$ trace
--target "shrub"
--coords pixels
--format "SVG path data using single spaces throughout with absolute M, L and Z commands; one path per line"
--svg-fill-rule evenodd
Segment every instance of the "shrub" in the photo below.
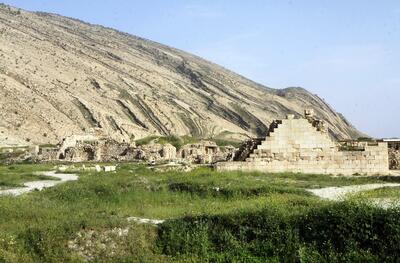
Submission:
M 398 245 L 400 242 L 400 213 L 399 209 L 390 209 L 386 210 L 379 208 L 363 204 L 345 203 L 339 203 L 312 210 L 308 213 L 298 218 L 297 222 L 301 239 L 306 243 L 313 244 L 320 253 L 324 254 L 324 251 L 333 251 L 340 254 L 348 254 L 357 251 L 367 251 L 377 256 L 381 259 L 386 259 L 390 261 L 396 258 L 400 257 L 400 248 Z
M 235 215 L 188 217 L 178 220 L 169 221 L 160 227 L 158 244 L 164 254 L 175 256 L 195 254 L 206 261 L 215 262 L 234 262 L 238 260 L 251 259 L 251 262 L 263 262 L 262 260 L 268 258 L 286 258 L 289 262 L 295 259 L 296 255 L 296 245 L 298 236 L 291 227 L 290 218 L 271 209 L 262 213 L 242 213 Z
M 296 188 L 288 186 L 259 186 L 237 187 L 216 187 L 212 185 L 208 185 L 194 182 L 178 182 L 176 183 L 170 183 L 168 187 L 170 191 L 179 192 L 185 192 L 203 197 L 208 197 L 206 196 L 215 197 L 233 198 L 242 197 L 246 197 L 259 196 L 271 194 L 282 194 L 287 193 L 303 195 L 307 195 L 308 193 L 301 189 Z
M 168 221 L 160 227 L 158 245 L 163 253 L 174 257 L 194 255 L 211 262 L 244 262 L 249 258 L 254 262 L 276 261 L 282 262 L 395 262 L 400 256 L 400 214 L 397 208 L 386 210 L 362 204 L 346 203 L 335 203 L 320 207 L 316 206 L 297 214 L 277 208 L 268 208 L 259 212 L 246 212 L 230 215 L 191 217 L 186 217 L 178 220 Z

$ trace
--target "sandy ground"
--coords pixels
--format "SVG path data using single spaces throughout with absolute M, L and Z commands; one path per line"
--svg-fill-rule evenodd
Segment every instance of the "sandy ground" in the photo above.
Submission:
M 34 181 L 23 183 L 24 187 L 13 188 L 0 191 L 0 196 L 3 195 L 9 195 L 16 196 L 29 192 L 36 190 L 43 190 L 41 189 L 52 187 L 61 183 L 69 181 L 73 181 L 78 179 L 78 176 L 74 174 L 67 174 L 57 173 L 54 171 L 51 171 L 47 172 L 41 172 L 38 174 L 50 177 L 58 178 L 60 180 L 48 180 Z
M 353 194 L 358 192 L 376 189 L 386 187 L 396 187 L 400 186 L 400 184 L 398 183 L 387 183 L 383 184 L 372 184 L 358 185 L 339 187 L 330 187 L 318 189 L 308 189 L 306 190 L 314 194 L 319 197 L 330 200 L 342 200 L 349 194 Z

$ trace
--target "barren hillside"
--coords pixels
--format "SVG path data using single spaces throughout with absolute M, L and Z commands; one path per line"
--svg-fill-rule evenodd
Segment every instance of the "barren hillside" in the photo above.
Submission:
M 171 134 L 207 137 L 226 135 L 241 136 L 245 134 L 252 136 L 265 134 L 269 123 L 276 118 L 282 118 L 288 113 L 301 114 L 306 107 L 313 107 L 319 116 L 328 122 L 332 134 L 342 138 L 357 137 L 360 133 L 321 99 L 301 88 L 278 90 L 265 87 L 208 61 L 176 49 L 111 29 L 52 14 L 28 12 L 0 5 L 0 137 L 39 143 L 54 143 L 66 135 L 83 133 L 97 130 L 117 140 L 139 138 L 152 134 L 166 135 Z

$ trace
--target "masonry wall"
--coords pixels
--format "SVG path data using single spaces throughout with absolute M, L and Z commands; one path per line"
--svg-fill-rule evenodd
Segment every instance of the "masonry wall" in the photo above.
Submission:
M 396 150 L 395 148 L 389 148 L 389 168 L 395 170 L 400 170 L 400 150 Z
M 369 145 L 365 143 L 361 145 L 363 150 L 351 151 L 340 151 L 338 144 L 331 139 L 327 133 L 319 131 L 306 119 L 295 119 L 289 118 L 282 121 L 258 147 L 250 155 L 245 162 L 233 162 L 217 163 L 216 168 L 220 170 L 237 170 L 273 172 L 290 172 L 351 175 L 354 174 L 389 174 L 388 150 L 387 144 L 383 142 L 376 145 Z

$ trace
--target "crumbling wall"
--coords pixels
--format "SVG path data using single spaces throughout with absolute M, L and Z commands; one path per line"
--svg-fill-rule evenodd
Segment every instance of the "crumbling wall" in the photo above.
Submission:
M 176 159 L 177 153 L 177 148 L 170 144 L 165 144 L 164 146 L 163 144 L 161 151 L 161 155 L 164 160 L 172 160 Z
M 65 149 L 64 153 L 61 153 L 59 157 L 62 160 L 71 162 L 75 162 L 96 161 L 100 161 L 99 155 L 100 156 L 99 150 L 96 143 L 79 143 L 74 147 L 70 147 Z
M 246 141 L 243 143 L 235 154 L 233 160 L 236 161 L 245 161 L 256 148 L 261 144 L 264 139 L 260 138 L 255 138 L 257 139 L 250 139 Z
M 153 143 L 145 145 L 139 147 L 136 151 L 136 159 L 140 160 L 151 161 L 160 161 L 175 160 L 177 157 L 177 152 L 176 147 L 170 144 L 164 144 Z
M 107 162 L 112 161 L 121 161 L 127 159 L 127 153 L 129 152 L 130 144 L 126 143 L 120 143 L 116 141 L 109 139 L 101 139 L 99 140 L 95 140 L 75 141 L 72 146 L 68 143 L 66 148 L 63 144 L 60 148 L 57 159 L 67 161 L 74 162 L 97 161 Z
M 127 149 L 128 149 L 132 146 L 128 143 L 120 143 L 113 140 L 107 139 L 109 140 L 103 140 L 98 146 L 99 154 L 98 159 L 102 161 L 117 161 L 126 159 L 126 155 Z
M 41 162 L 57 160 L 59 158 L 58 154 L 59 150 L 58 148 L 51 147 L 48 147 L 44 148 L 40 148 L 40 149 L 37 155 L 37 160 Z
M 210 141 L 201 141 L 200 143 L 184 145 L 179 151 L 172 145 L 168 143 L 166 144 L 151 143 L 137 147 L 128 143 L 122 143 L 109 139 L 95 139 L 91 136 L 71 136 L 63 140 L 63 141 L 57 148 L 45 151 L 39 153 L 38 158 L 41 161 L 51 161 L 58 160 L 72 162 L 100 161 L 104 162 L 113 161 L 155 161 L 184 160 L 191 163 L 210 163 L 223 160 L 232 159 L 235 148 L 227 146 L 222 149 L 214 142 Z
M 205 140 L 198 143 L 189 144 L 185 145 L 179 150 L 177 154 L 178 158 L 184 159 L 192 163 L 204 164 L 208 163 L 212 163 L 218 161 L 225 161 L 232 158 L 233 152 L 232 147 L 226 147 L 222 150 L 216 143 L 212 141 L 207 141 Z
M 393 170 L 400 170 L 400 150 L 397 150 L 393 148 L 389 148 L 389 168 Z

